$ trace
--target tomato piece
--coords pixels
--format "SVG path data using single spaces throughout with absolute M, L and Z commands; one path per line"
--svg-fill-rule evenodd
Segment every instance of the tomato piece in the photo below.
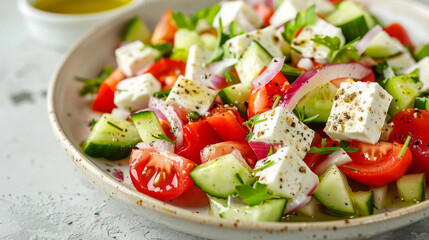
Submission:
M 99 89 L 96 97 L 93 103 L 92 108 L 93 110 L 103 112 L 110 113 L 116 106 L 114 103 L 114 94 L 116 90 L 116 86 L 121 80 L 125 79 L 125 74 L 118 67 L 106 80 L 102 82 Z
M 336 4 L 341 2 L 344 0 L 330 0 L 328 1 L 335 5 Z
M 159 43 L 162 42 L 166 42 L 172 44 L 174 44 L 174 38 L 175 34 L 177 31 L 177 27 L 173 19 L 172 15 L 172 11 L 171 9 L 167 9 L 162 16 L 160 20 L 156 26 L 152 35 L 151 42 L 153 44 Z
M 249 118 L 258 113 L 262 113 L 271 109 L 277 97 L 280 96 L 282 97 L 287 89 L 288 89 L 290 85 L 289 83 L 282 73 L 279 72 L 271 81 L 264 86 L 256 90 L 252 87 L 249 95 L 248 106 L 248 116 Z M 266 70 L 265 66 L 261 71 L 259 75 Z
M 407 32 L 403 26 L 401 24 L 397 23 L 393 23 L 388 26 L 384 28 L 384 32 L 385 30 L 389 35 L 390 36 L 399 40 L 404 46 L 409 46 L 413 51 L 414 47 L 414 46 Z
M 352 160 L 353 161 L 338 168 L 348 177 L 360 183 L 370 186 L 381 186 L 392 182 L 398 179 L 407 171 L 410 166 L 412 161 L 412 157 L 410 149 L 407 147 L 405 151 L 399 159 L 398 156 L 404 146 L 396 142 L 392 143 L 386 142 L 380 142 L 373 145 L 354 141 L 350 143 L 350 147 L 360 148 L 360 151 L 353 153 L 348 153 Z
M 274 9 L 266 3 L 262 2 L 258 3 L 256 3 L 253 7 L 253 8 L 256 13 L 263 21 L 265 26 L 269 26 L 270 24 L 270 19 L 274 13 Z
M 248 130 L 243 124 L 243 120 L 240 115 L 236 109 L 230 108 L 217 107 L 212 110 L 206 120 L 219 137 L 224 141 L 230 141 L 247 142 L 246 137 Z
M 204 121 L 192 122 L 188 124 L 183 127 L 184 141 L 183 145 L 176 153 L 179 155 L 191 160 L 197 164 L 201 163 L 200 153 L 203 148 L 209 145 L 215 144 L 221 142 L 221 139 L 220 139 L 207 121 L 203 120 Z
M 227 142 L 221 142 L 216 144 L 210 145 L 210 151 L 205 153 L 202 157 L 202 163 L 206 162 L 210 160 L 215 159 L 221 156 L 226 155 L 230 153 L 234 150 L 238 150 L 249 165 L 253 169 L 256 163 L 257 159 L 257 158 L 250 145 L 246 142 L 225 141 Z
M 337 78 L 330 81 L 335 87 L 339 88 L 341 84 L 341 83 L 350 81 L 350 78 Z M 359 81 L 363 82 L 375 82 L 375 76 L 371 68 L 367 68 L 371 70 L 371 72 L 366 76 Z
M 179 196 L 193 185 L 193 181 L 189 176 L 190 171 L 193 169 L 195 164 L 191 161 L 175 154 L 155 149 L 134 149 L 131 154 L 130 159 L 130 176 L 133 184 L 138 191 L 155 198 L 159 200 L 169 200 Z
M 163 90 L 164 89 L 171 89 L 174 85 L 178 77 L 185 74 L 186 65 L 183 61 L 179 60 L 174 60 L 166 58 L 164 58 L 159 61 L 156 62 L 148 68 L 145 72 L 146 73 L 151 73 L 157 80 L 161 82 Z
M 327 156 L 327 154 L 309 153 L 307 153 L 304 158 L 303 160 L 307 165 L 308 167 L 314 171 L 319 163 Z M 317 132 L 315 132 L 315 136 L 313 139 L 311 146 L 318 147 L 316 148 L 321 148 L 322 138 L 326 138 L 326 145 L 323 147 L 329 147 L 338 146 L 338 142 L 326 137 L 322 135 Z
M 429 175 L 429 130 L 428 126 L 429 118 L 429 111 L 414 109 L 405 109 L 398 113 L 391 121 L 394 125 L 393 129 L 389 137 L 389 141 L 397 141 L 403 144 L 408 136 L 411 136 L 409 147 L 413 156 L 413 160 L 412 164 L 410 168 L 410 172 L 417 173 L 425 172 L 428 177 Z

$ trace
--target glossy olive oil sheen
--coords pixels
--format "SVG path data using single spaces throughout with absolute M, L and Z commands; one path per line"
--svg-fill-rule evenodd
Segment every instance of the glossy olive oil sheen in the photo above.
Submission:
M 34 7 L 40 10 L 48 12 L 63 14 L 87 14 L 108 11 L 117 8 L 121 7 L 130 3 L 133 0 L 36 0 L 34 3 Z

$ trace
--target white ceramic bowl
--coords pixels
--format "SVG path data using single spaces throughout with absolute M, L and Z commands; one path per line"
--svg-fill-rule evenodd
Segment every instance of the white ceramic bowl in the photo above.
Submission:
M 49 46 L 60 48 L 64 48 L 68 47 L 88 30 L 99 22 L 118 15 L 138 6 L 143 0 L 134 0 L 128 4 L 118 8 L 103 12 L 87 14 L 60 14 L 43 11 L 35 8 L 32 4 L 37 0 L 18 0 L 18 7 L 25 20 L 27 28 L 31 36 L 43 43 Z
M 161 222 L 175 229 L 199 236 L 218 239 L 258 239 L 262 238 L 271 239 L 340 239 L 363 238 L 401 227 L 419 220 L 429 214 L 429 200 L 415 205 L 370 216 L 347 220 L 296 223 L 246 222 L 215 218 L 207 215 L 207 208 L 203 208 L 207 199 L 194 188 L 178 199 L 170 202 L 159 201 L 136 191 L 129 181 L 127 160 L 111 162 L 89 158 L 81 152 L 79 145 L 86 137 L 89 132 L 88 122 L 94 117 L 99 117 L 89 109 L 90 99 L 79 97 L 78 92 L 82 84 L 74 80 L 74 76 L 93 77 L 107 64 L 115 65 L 113 52 L 122 29 L 129 18 L 135 16 L 141 17 L 152 29 L 164 10 L 170 8 L 190 13 L 195 11 L 202 7 L 210 5 L 215 1 L 202 0 L 198 1 L 186 0 L 161 0 L 146 2 L 138 7 L 96 27 L 88 33 L 67 52 L 54 73 L 49 87 L 48 98 L 49 117 L 53 130 L 66 153 L 73 161 L 79 170 L 96 186 L 114 198 L 137 208 L 137 212 L 143 214 L 151 220 Z M 428 42 L 429 34 L 425 24 L 429 22 L 429 7 L 412 1 L 390 0 L 360 0 L 382 21 L 387 23 L 398 21 L 404 24 L 417 44 Z M 122 171 L 125 180 L 120 180 L 118 173 Z

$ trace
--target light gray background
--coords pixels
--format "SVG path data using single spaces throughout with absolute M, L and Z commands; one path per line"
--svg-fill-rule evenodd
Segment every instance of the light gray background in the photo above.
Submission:
M 0 120 L 0 150 L 0 239 L 201 239 L 168 228 L 141 217 L 119 202 L 114 201 L 87 181 L 75 168 L 55 139 L 48 122 L 46 106 L 46 90 L 51 73 L 62 55 L 62 51 L 51 49 L 34 42 L 27 34 L 21 17 L 18 12 L 15 0 L 0 0 Z M 378 240 L 391 239 L 429 239 L 429 218 L 406 227 L 374 238 Z M 429 0 L 423 1 L 429 4 Z

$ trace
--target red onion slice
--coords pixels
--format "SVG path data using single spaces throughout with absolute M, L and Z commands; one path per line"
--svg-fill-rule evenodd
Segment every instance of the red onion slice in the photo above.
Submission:
M 369 45 L 374 38 L 383 30 L 381 26 L 380 25 L 376 25 L 368 31 L 358 43 L 356 43 L 355 47 L 359 55 L 362 55 Z
M 283 66 L 285 59 L 285 57 L 276 57 L 271 60 L 270 64 L 269 64 L 264 72 L 252 81 L 252 85 L 255 90 L 256 90 L 264 86 L 269 82 L 279 73 Z
M 342 149 L 340 149 L 328 155 L 323 161 L 318 164 L 314 170 L 315 173 L 319 176 L 323 174 L 332 164 L 339 166 L 346 164 L 352 161 L 352 160 L 348 154 Z
M 238 59 L 232 58 L 228 58 L 220 61 L 217 61 L 210 64 L 206 67 L 208 73 L 217 75 L 221 75 L 221 76 L 225 74 L 225 72 L 231 70 L 233 67 L 238 61 Z
M 272 143 L 258 142 L 254 142 L 250 141 L 249 144 L 254 152 L 258 160 L 266 158 L 269 152 L 271 147 L 279 147 L 283 145 L 280 143 Z M 274 148 L 273 151 L 274 152 L 275 152 Z
M 292 112 L 299 100 L 306 94 L 315 88 L 337 78 L 351 78 L 359 80 L 365 77 L 372 72 L 367 68 L 363 65 L 359 63 L 341 63 L 339 64 L 328 65 L 321 68 L 313 69 L 302 74 L 296 81 L 291 84 L 284 97 L 282 103 L 281 101 L 281 106 L 285 107 L 289 112 Z
M 161 150 L 169 152 L 174 153 L 175 148 L 175 144 L 164 140 L 157 140 L 149 144 L 142 142 L 138 143 L 136 146 L 137 148 L 142 149 L 149 149 L 154 148 L 158 150 Z
M 301 193 L 300 193 L 295 197 L 293 198 L 288 201 L 284 212 L 284 215 L 286 215 L 290 214 L 303 207 L 311 201 L 311 195 L 309 196 L 305 194 Z
M 216 90 L 221 89 L 225 87 L 226 87 L 226 79 L 218 75 L 212 74 L 204 74 L 200 77 L 202 78 L 201 83 L 207 87 Z
M 149 107 L 155 109 L 157 109 L 165 116 L 169 123 L 176 138 L 176 147 L 180 147 L 183 143 L 183 124 L 179 116 L 179 115 L 172 106 L 167 105 L 163 100 L 153 97 L 151 97 L 149 101 Z

